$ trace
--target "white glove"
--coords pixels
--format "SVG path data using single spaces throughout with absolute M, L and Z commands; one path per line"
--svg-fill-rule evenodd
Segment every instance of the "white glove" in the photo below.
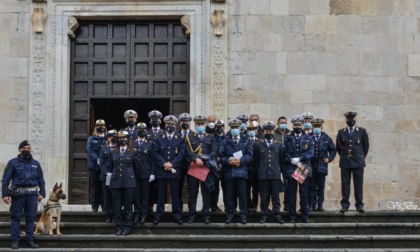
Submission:
M 292 164 L 295 165 L 299 162 L 300 162 L 300 158 L 296 157 L 297 158 L 292 158 L 291 161 Z
M 100 164 L 100 160 L 98 158 L 97 163 L 99 166 Z
M 177 173 L 175 172 L 177 171 L 173 168 L 171 168 L 172 175 L 173 174 Z
M 295 165 L 297 165 L 297 167 L 301 168 L 302 164 L 303 163 L 299 162 Z
M 151 176 L 150 174 L 149 183 L 155 180 L 155 175 L 152 174 Z
M 105 175 L 110 176 L 113 174 L 109 172 Z

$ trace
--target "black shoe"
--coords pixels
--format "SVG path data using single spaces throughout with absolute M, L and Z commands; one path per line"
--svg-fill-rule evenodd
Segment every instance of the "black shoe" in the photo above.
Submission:
M 267 218 L 267 216 L 261 216 L 260 221 L 259 219 L 259 223 L 263 224 L 264 223 L 266 222 Z
M 194 216 L 190 216 L 188 220 L 188 222 L 189 224 L 194 223 L 194 222 L 196 218 L 195 214 Z
M 279 224 L 284 224 L 284 222 L 279 214 L 278 216 L 274 216 L 276 220 Z
M 309 211 L 316 211 L 316 205 L 312 205 L 309 207 Z
M 12 241 L 11 248 L 12 249 L 19 249 L 19 241 Z
M 158 225 L 160 221 L 159 219 L 155 219 L 153 222 L 154 225 Z
M 220 213 L 223 211 L 218 207 L 214 208 L 213 209 L 212 207 L 211 212 Z
M 290 211 L 289 210 L 289 206 L 284 206 L 284 209 L 282 209 L 286 212 Z
M 348 211 L 348 208 L 341 208 L 340 212 L 343 213 Z
M 310 223 L 309 218 L 302 218 L 302 223 Z
M 124 230 L 122 229 L 118 229 L 116 233 L 117 236 L 123 235 L 122 234 Z
M 317 210 L 318 211 L 323 212 L 326 210 L 324 209 L 322 204 L 319 204 Z
M 92 212 L 98 212 L 98 207 L 93 207 L 92 205 Z
M 183 223 L 182 219 L 178 219 L 177 221 L 176 219 L 176 223 L 180 225 L 184 224 Z
M 204 223 L 206 224 L 210 224 L 210 216 L 205 216 L 204 219 Z
M 295 223 L 297 221 L 293 218 L 291 218 L 290 221 L 290 223 Z
M 139 218 L 137 217 L 136 216 L 133 220 L 133 225 L 135 225 L 139 223 Z
M 107 217 L 105 221 L 107 223 L 112 223 L 112 217 Z
M 246 217 L 242 217 L 244 218 L 241 218 L 241 224 L 247 224 L 247 221 Z
M 29 248 L 40 248 L 38 247 L 40 246 L 33 241 L 27 241 L 26 243 Z
M 365 211 L 363 207 L 359 207 L 361 208 L 357 208 L 357 211 L 360 213 L 364 213 Z
M 139 223 L 142 225 L 144 225 L 146 221 L 146 219 L 144 218 L 142 218 Z
M 130 230 L 128 229 L 124 229 L 122 233 L 121 234 L 121 235 L 126 236 L 130 234 Z
M 227 218 L 225 222 L 227 224 L 233 223 L 232 222 L 232 218 Z

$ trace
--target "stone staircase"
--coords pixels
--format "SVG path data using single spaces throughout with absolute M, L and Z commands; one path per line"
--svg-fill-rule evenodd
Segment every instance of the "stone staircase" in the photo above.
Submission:
M 201 215 L 197 218 L 196 223 L 179 225 L 172 222 L 169 212 L 159 225 L 152 225 L 153 216 L 150 216 L 148 222 L 144 225 L 137 225 L 133 227 L 131 236 L 115 236 L 115 224 L 104 223 L 104 218 L 101 213 L 81 212 L 63 212 L 61 228 L 63 236 L 39 236 L 37 239 L 42 251 L 176 251 L 190 251 L 195 250 L 218 251 L 353 251 L 419 251 L 420 245 L 420 212 L 415 211 L 397 212 L 386 211 L 359 213 L 352 211 L 342 214 L 338 212 L 327 211 L 311 213 L 311 223 L 307 224 L 301 223 L 289 224 L 286 212 L 284 218 L 287 222 L 282 225 L 274 222 L 274 217 L 265 224 L 258 224 L 259 214 L 249 215 L 248 224 L 244 225 L 238 223 L 224 224 L 225 214 L 214 214 L 210 225 L 203 224 Z M 10 222 L 9 212 L 0 212 L 0 251 L 8 251 L 10 246 L 9 236 Z M 21 241 L 21 251 L 25 249 L 25 244 Z M 239 216 L 235 220 L 239 222 Z

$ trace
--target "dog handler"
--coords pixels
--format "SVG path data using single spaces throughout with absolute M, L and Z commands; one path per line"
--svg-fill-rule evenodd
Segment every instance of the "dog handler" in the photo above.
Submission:
M 20 231 L 20 220 L 23 213 L 25 213 L 25 236 L 28 247 L 32 248 L 36 248 L 40 247 L 34 242 L 34 225 L 37 208 L 37 201 L 41 201 L 46 196 L 45 187 L 45 183 L 41 166 L 39 162 L 34 159 L 31 154 L 31 147 L 28 140 L 24 140 L 19 145 L 18 149 L 20 153 L 17 157 L 10 160 L 7 165 L 3 175 L 2 186 L 2 194 L 3 202 L 7 204 L 11 204 L 10 210 L 11 214 L 11 240 L 12 242 L 11 249 L 19 249 Z

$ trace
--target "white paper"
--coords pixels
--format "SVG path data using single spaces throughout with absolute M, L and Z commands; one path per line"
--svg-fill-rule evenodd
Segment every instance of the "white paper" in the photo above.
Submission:
M 234 153 L 233 152 L 233 157 L 239 159 L 243 156 L 243 154 L 241 150 L 239 151 L 238 151 Z

